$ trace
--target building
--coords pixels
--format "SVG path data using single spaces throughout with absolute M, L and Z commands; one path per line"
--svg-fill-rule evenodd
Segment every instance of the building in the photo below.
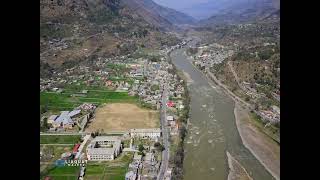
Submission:
M 100 161 L 113 160 L 121 153 L 122 147 L 120 137 L 116 136 L 98 136 L 94 138 L 88 146 L 86 151 L 88 160 L 95 161 Z
M 59 117 L 57 118 L 56 119 L 52 124 L 54 128 L 62 127 L 65 128 L 72 128 L 74 124 L 70 116 L 69 115 L 69 111 L 61 111 L 61 113 Z
M 152 129 L 131 129 L 130 132 L 130 136 L 132 137 L 149 138 L 155 139 L 161 136 L 161 132 L 160 128 L 156 128 Z
M 172 116 L 167 116 L 167 121 L 174 121 L 174 117 Z
M 79 109 L 71 111 L 68 115 L 69 117 L 73 118 L 77 116 L 82 112 L 80 111 L 82 110 Z

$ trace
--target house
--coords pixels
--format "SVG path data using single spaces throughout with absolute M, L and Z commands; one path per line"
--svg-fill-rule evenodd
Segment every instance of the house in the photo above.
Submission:
M 75 153 L 77 153 L 79 148 L 81 144 L 76 144 L 74 147 L 72 152 Z
M 167 104 L 168 107 L 173 107 L 175 105 L 174 102 L 170 101 L 168 101 Z
M 170 123 L 170 126 L 175 126 L 175 124 L 174 117 L 172 116 L 167 116 L 167 121 L 169 125 Z
M 160 128 L 156 128 L 152 129 L 131 129 L 130 132 L 130 136 L 132 137 L 136 137 L 147 138 L 156 139 L 156 138 L 161 136 L 161 132 Z
M 174 121 L 174 117 L 172 116 L 167 116 L 167 121 Z
M 120 153 L 122 149 L 122 147 L 120 137 L 116 136 L 98 136 L 94 138 L 88 146 L 86 151 L 87 155 L 87 159 L 93 161 L 99 161 L 114 160 Z

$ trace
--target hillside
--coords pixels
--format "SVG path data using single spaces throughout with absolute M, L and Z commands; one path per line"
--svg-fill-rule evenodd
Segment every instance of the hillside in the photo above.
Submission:
M 280 107 L 280 20 L 279 16 L 265 16 L 265 17 L 246 23 L 231 24 L 209 25 L 195 28 L 194 34 L 201 38 L 202 48 L 194 49 L 190 48 L 188 53 L 196 57 L 198 64 L 202 62 L 204 66 L 209 67 L 211 72 L 234 93 L 245 100 L 255 105 L 256 109 L 263 111 L 272 109 L 273 105 Z M 220 46 L 224 48 L 216 48 Z M 204 57 L 209 56 L 209 58 Z
M 177 43 L 178 39 L 174 36 L 161 31 L 162 24 L 150 23 L 148 18 L 152 18 L 157 19 L 155 15 L 143 16 L 136 11 L 123 0 L 40 0 L 40 53 L 41 69 L 60 68 L 98 57 L 109 57 L 127 54 L 135 51 L 138 47 L 153 48 L 160 48 L 165 45 L 172 45 Z M 172 25 L 167 21 L 162 25 L 167 26 Z M 166 21 L 159 14 L 159 21 Z
M 279 0 L 253 0 L 249 1 L 245 0 L 231 1 L 219 0 L 209 4 L 208 7 L 211 7 L 211 16 L 198 22 L 201 25 L 206 25 L 237 24 L 257 21 L 269 17 L 279 17 L 280 13 Z
M 134 6 L 137 11 L 142 15 L 145 16 L 146 11 L 148 11 L 148 13 L 157 14 L 169 21 L 170 23 L 175 25 L 188 24 L 192 24 L 196 22 L 196 20 L 192 17 L 188 15 L 181 12 L 179 12 L 173 9 L 158 5 L 158 4 L 151 0 L 125 0 L 126 3 L 131 4 L 131 6 Z

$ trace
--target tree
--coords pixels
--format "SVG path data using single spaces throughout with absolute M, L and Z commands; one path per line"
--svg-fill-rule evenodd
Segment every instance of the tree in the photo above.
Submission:
M 139 144 L 138 146 L 138 150 L 141 152 L 143 152 L 144 148 L 142 144 Z
M 91 137 L 95 138 L 95 135 L 92 131 L 91 136 Z
M 158 142 L 157 141 L 154 145 L 154 147 L 159 147 L 161 144 Z

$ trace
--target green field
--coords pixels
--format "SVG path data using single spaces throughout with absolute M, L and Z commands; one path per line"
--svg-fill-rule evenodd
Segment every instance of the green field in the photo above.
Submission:
M 108 88 L 93 86 L 86 86 L 81 85 L 77 86 L 67 86 L 62 93 L 48 92 L 40 92 L 40 107 L 49 110 L 53 111 L 66 110 L 71 110 L 76 107 L 84 103 L 91 103 L 99 105 L 103 103 L 115 103 L 113 102 L 133 103 L 137 102 L 138 98 L 137 97 L 129 96 L 127 92 L 117 92 L 106 89 Z M 70 96 L 83 90 L 88 90 L 87 96 L 83 97 L 76 97 Z
M 81 138 L 81 136 L 77 135 L 41 135 L 40 138 L 40 144 L 75 144 L 79 142 Z
M 134 154 L 129 153 L 127 154 L 123 154 L 119 157 L 113 161 L 108 162 L 96 163 L 92 162 L 88 163 L 86 171 L 85 179 L 90 180 L 102 179 L 105 180 L 121 180 L 125 179 L 125 175 L 127 171 L 129 163 L 131 162 L 133 155 Z
M 78 166 L 64 166 L 62 167 L 55 167 L 49 170 L 46 176 L 48 176 L 54 179 L 55 180 L 76 180 L 78 179 L 78 175 L 80 170 L 80 167 Z

